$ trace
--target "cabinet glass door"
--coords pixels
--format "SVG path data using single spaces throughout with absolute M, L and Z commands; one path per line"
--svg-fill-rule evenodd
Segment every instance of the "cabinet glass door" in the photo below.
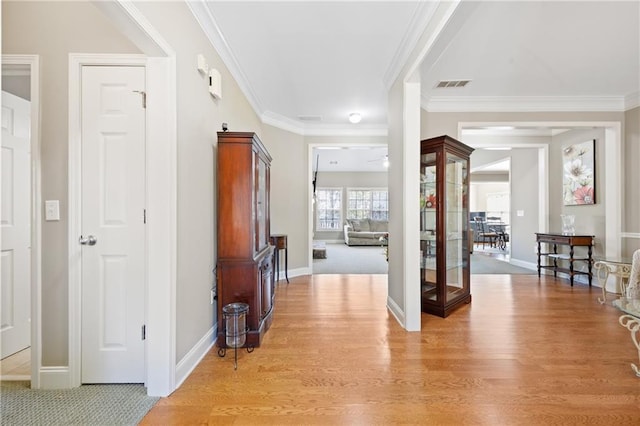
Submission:
M 420 185 L 420 267 L 422 295 L 423 300 L 428 300 L 437 301 L 439 297 L 439 293 L 436 286 L 437 280 L 436 243 L 437 228 L 436 211 L 436 203 L 437 199 L 436 194 L 437 177 L 436 168 L 436 153 L 429 153 L 421 156 Z
M 469 264 L 464 260 L 468 258 L 468 221 L 464 219 L 468 217 L 467 189 L 468 173 L 466 160 L 447 152 L 445 166 L 445 198 L 446 202 L 445 211 L 445 243 L 446 257 L 445 261 L 446 275 L 446 303 L 460 297 L 468 295 L 467 289 L 469 284 L 465 278 L 468 274 L 463 273 Z
M 257 164 L 256 204 L 256 243 L 255 252 L 259 251 L 266 246 L 268 239 L 266 218 L 267 220 L 267 194 L 266 190 L 267 178 L 267 167 L 264 161 L 257 155 L 255 155 L 255 160 Z

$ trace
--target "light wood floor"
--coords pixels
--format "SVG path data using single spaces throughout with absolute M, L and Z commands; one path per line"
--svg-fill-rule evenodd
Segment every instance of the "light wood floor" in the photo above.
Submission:
M 566 280 L 524 275 L 472 275 L 472 302 L 445 319 L 422 314 L 422 332 L 406 333 L 386 309 L 386 275 L 319 275 L 293 278 L 290 284 L 277 285 L 274 322 L 262 345 L 250 354 L 240 350 L 237 372 L 233 368 L 233 351 L 219 359 L 214 348 L 178 390 L 155 405 L 141 424 L 279 424 L 368 425 L 420 424 L 425 425 L 640 425 L 640 379 L 630 370 L 630 363 L 639 361 L 628 331 L 618 324 L 619 312 L 611 306 L 598 304 L 599 289 L 577 284 L 572 288 Z
M 15 354 L 5 358 L 0 361 L 0 375 L 3 379 L 16 377 L 20 377 L 20 380 L 24 380 L 25 377 L 30 377 L 31 373 L 30 369 L 31 359 L 30 347 Z

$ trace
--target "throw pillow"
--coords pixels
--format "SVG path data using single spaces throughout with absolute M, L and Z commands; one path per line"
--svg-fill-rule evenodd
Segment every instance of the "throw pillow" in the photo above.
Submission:
M 388 222 L 383 220 L 376 220 L 370 219 L 369 222 L 371 231 L 374 232 L 387 232 L 388 230 Z
M 358 220 L 351 219 L 347 219 L 347 223 L 352 229 L 352 231 L 357 232 L 361 231 L 360 226 L 360 221 Z

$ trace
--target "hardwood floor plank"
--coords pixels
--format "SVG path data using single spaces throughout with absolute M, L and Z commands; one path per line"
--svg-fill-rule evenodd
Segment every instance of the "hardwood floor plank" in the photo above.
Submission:
M 571 287 L 567 281 L 527 275 L 472 275 L 472 303 L 455 311 L 447 319 L 422 314 L 422 332 L 406 333 L 387 310 L 386 275 L 319 275 L 293 278 L 290 283 L 277 286 L 273 326 L 265 336 L 262 346 L 251 353 L 238 351 L 238 370 L 233 370 L 233 352 L 228 350 L 226 358 L 219 358 L 214 347 L 180 388 L 155 406 L 141 424 L 321 424 L 325 425 L 378 424 L 521 425 L 640 425 L 640 378 L 635 377 L 628 364 L 639 361 L 628 331 L 617 323 L 621 312 L 609 305 L 598 304 L 599 289 L 577 284 Z

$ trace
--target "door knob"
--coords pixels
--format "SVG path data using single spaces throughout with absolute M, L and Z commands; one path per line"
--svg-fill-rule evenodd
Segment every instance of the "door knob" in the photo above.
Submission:
M 97 243 L 97 239 L 92 235 L 90 235 L 86 237 L 80 236 L 79 241 L 80 244 L 83 245 L 87 245 L 92 246 L 96 244 Z

